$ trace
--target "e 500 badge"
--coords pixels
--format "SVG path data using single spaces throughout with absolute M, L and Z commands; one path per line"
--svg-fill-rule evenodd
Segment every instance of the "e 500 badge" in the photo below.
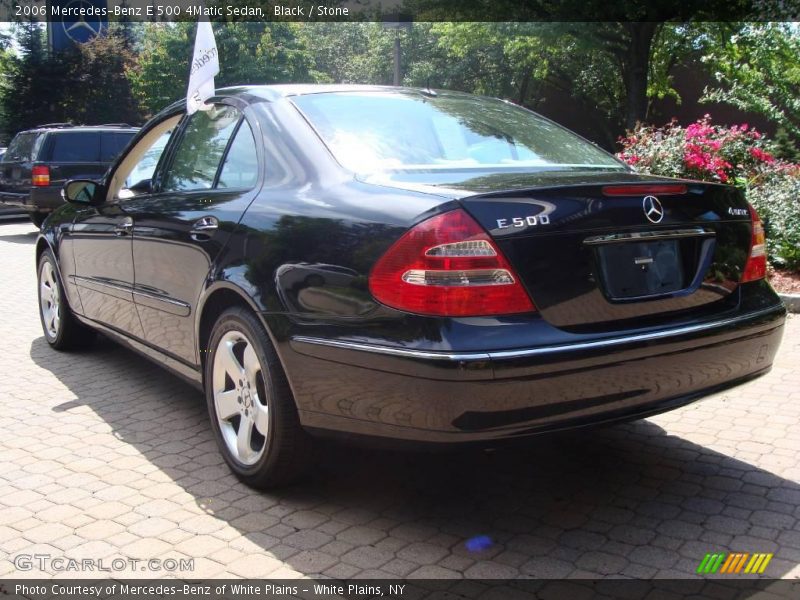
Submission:
M 550 225 L 549 215 L 531 215 L 533 216 L 521 217 L 515 217 L 508 219 L 496 219 L 498 229 L 503 229 L 513 227 L 521 228 L 524 227 L 531 227 L 541 225 Z

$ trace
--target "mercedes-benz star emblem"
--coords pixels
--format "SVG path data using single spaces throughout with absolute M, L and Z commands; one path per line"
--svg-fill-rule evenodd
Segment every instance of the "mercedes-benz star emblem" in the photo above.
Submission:
M 88 18 L 80 14 L 77 21 L 66 20 L 75 17 L 64 17 L 61 24 L 66 36 L 76 43 L 86 43 L 102 33 L 103 23 L 100 16 L 91 13 L 91 9 L 96 7 L 86 0 L 74 0 L 65 6 L 79 9 L 86 9 L 90 11 Z
M 653 196 L 646 196 L 643 200 L 643 209 L 646 217 L 650 222 L 655 223 L 661 222 L 664 216 L 664 210 L 659 200 Z

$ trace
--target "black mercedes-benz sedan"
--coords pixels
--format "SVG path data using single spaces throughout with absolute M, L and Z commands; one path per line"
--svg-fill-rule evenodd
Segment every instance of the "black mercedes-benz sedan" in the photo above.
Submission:
M 205 390 L 212 430 L 228 465 L 242 480 L 258 488 L 280 485 L 299 475 L 309 460 L 314 436 L 334 433 L 349 439 L 437 444 L 472 442 L 484 444 L 560 429 L 638 418 L 674 408 L 768 372 L 780 342 L 786 312 L 767 282 L 763 224 L 738 190 L 723 185 L 638 175 L 610 155 L 545 118 L 507 102 L 450 92 L 403 88 L 291 85 L 221 89 L 206 109 L 187 116 L 183 101 L 167 108 L 142 129 L 101 181 L 73 180 L 63 188 L 68 203 L 47 219 L 36 245 L 41 319 L 46 339 L 58 351 L 85 345 L 98 330 L 152 359 Z

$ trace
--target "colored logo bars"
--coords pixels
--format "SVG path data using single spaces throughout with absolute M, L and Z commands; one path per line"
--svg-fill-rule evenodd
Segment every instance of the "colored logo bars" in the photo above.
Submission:
M 697 574 L 737 574 L 741 573 L 748 574 L 763 574 L 767 566 L 773 557 L 773 553 L 756 553 L 752 554 L 744 553 L 710 553 L 705 555 L 697 569 Z

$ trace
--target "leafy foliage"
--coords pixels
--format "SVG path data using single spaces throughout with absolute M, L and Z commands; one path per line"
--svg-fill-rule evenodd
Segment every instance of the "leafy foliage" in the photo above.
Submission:
M 789 168 L 767 172 L 756 185 L 751 185 L 747 191 L 748 200 L 752 203 L 765 223 L 770 262 L 776 266 L 800 272 L 800 170 L 795 165 L 794 169 Z
M 299 23 L 236 22 L 213 26 L 220 59 L 220 73 L 215 80 L 217 87 L 235 85 L 309 81 L 310 54 L 298 38 Z M 196 24 L 188 22 L 153 24 L 146 29 L 142 40 L 136 69 L 130 72 L 133 91 L 145 113 L 151 115 L 184 95 L 188 84 L 189 64 L 193 48 Z
M 94 124 L 112 122 L 139 123 L 141 118 L 138 107 L 132 96 L 128 76 L 135 67 L 134 57 L 117 29 L 112 29 L 108 35 L 55 56 L 48 55 L 45 48 L 44 31 L 35 23 L 16 24 L 16 33 L 22 52 L 18 54 L 4 54 L 2 64 L 7 68 L 1 104 L 6 123 L 11 122 L 14 131 L 29 128 L 42 123 L 67 121 L 82 124 Z
M 704 101 L 724 102 L 746 111 L 764 115 L 784 129 L 797 143 L 800 139 L 800 37 L 795 27 L 785 23 L 744 24 L 732 35 L 716 44 L 703 58 L 719 85 L 705 89 Z
M 775 265 L 800 271 L 800 165 L 776 158 L 773 153 L 774 144 L 746 124 L 726 128 L 712 123 L 707 115 L 702 119 L 684 128 L 674 122 L 659 128 L 640 126 L 621 141 L 623 149 L 617 156 L 640 172 L 733 184 L 743 189 L 765 223 L 770 262 Z
M 660 128 L 641 125 L 620 141 L 624 149 L 617 156 L 641 172 L 725 183 L 746 182 L 758 176 L 765 169 L 779 164 L 768 150 L 766 142 L 761 133 L 745 124 L 727 127 L 712 124 L 710 115 L 684 128 L 674 121 Z

